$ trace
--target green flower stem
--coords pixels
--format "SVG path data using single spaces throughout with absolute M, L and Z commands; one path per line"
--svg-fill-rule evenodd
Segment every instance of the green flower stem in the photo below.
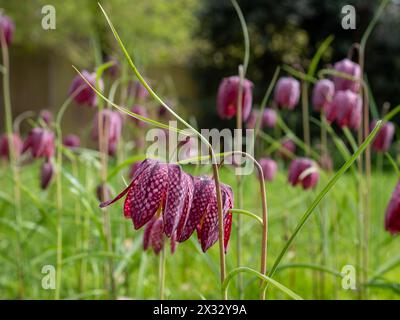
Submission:
M 160 300 L 164 300 L 165 284 L 165 278 L 166 258 L 166 251 L 165 246 L 164 246 L 160 253 L 159 260 L 159 298 Z

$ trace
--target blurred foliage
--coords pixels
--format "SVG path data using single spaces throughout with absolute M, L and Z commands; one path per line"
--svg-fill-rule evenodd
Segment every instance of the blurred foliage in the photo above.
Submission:
M 97 3 L 100 2 L 109 14 L 117 28 L 123 40 L 136 58 L 143 64 L 161 64 L 167 62 L 182 63 L 196 47 L 192 36 L 197 27 L 197 20 L 193 13 L 198 7 L 198 2 L 194 0 L 175 0 L 171 1 L 159 0 L 109 0 L 105 1 L 95 0 L 66 1 L 60 0 L 29 0 L 0 0 L 0 6 L 16 23 L 15 44 L 27 50 L 51 49 L 66 56 L 75 63 L 84 64 L 91 62 L 92 55 L 87 54 L 93 46 L 93 40 L 97 39 L 101 40 L 103 50 L 110 53 L 115 45 L 112 35 Z M 44 16 L 41 12 L 43 5 L 52 4 L 56 10 L 57 30 L 42 30 L 41 21 Z
M 365 1 L 361 0 L 279 0 L 238 0 L 247 22 L 250 36 L 251 48 L 250 62 L 247 77 L 255 83 L 255 102 L 259 103 L 277 65 L 286 64 L 306 69 L 318 47 L 327 36 L 333 34 L 335 38 L 333 45 L 322 58 L 320 67 L 345 58 L 353 42 L 359 42 L 380 1 L 376 0 Z M 244 51 L 242 32 L 238 18 L 229 0 L 216 1 L 207 0 L 199 14 L 201 25 L 199 36 L 208 45 L 202 46 L 196 57 L 198 78 L 202 80 L 202 104 L 208 105 L 211 112 L 215 109 L 215 97 L 220 79 L 237 73 L 237 67 L 242 62 Z M 400 34 L 392 31 L 400 28 L 400 4 L 390 3 L 370 38 L 366 51 L 366 72 L 379 107 L 387 100 L 394 105 L 398 104 L 398 88 L 400 69 Z M 355 5 L 357 16 L 355 30 L 345 30 L 341 27 L 342 7 L 348 4 Z

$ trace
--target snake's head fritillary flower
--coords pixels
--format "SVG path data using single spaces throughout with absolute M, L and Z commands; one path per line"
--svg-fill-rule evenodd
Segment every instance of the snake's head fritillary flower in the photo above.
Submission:
M 391 122 L 385 122 L 377 134 L 373 143 L 373 147 L 375 151 L 380 152 L 384 152 L 388 151 L 391 145 L 395 132 L 395 127 L 393 123 Z M 371 131 L 376 125 L 377 121 L 375 119 L 371 124 Z
M 132 112 L 144 117 L 148 118 L 149 116 L 146 108 L 140 105 L 134 105 L 131 109 Z M 139 127 L 143 127 L 142 128 L 147 126 L 147 123 L 138 119 L 131 117 L 132 121 Z
M 30 150 L 33 158 L 38 158 L 43 157 L 49 159 L 53 157 L 55 152 L 55 137 L 54 133 L 46 129 L 41 128 L 37 127 L 32 129 L 24 143 L 22 152 Z
M 91 73 L 83 69 L 82 74 L 86 81 L 79 75 L 74 78 L 69 91 L 69 95 L 74 95 L 74 101 L 78 104 L 83 105 L 87 105 L 91 107 L 97 106 L 98 100 L 96 92 L 89 86 L 87 82 L 88 82 L 94 87 L 96 87 L 96 73 Z M 99 81 L 99 88 L 101 92 L 104 88 L 104 84 L 101 78 Z
M 346 58 L 342 60 L 335 63 L 334 68 L 336 71 L 345 74 L 354 79 L 349 79 L 344 77 L 338 76 L 333 77 L 334 86 L 337 91 L 345 90 L 349 90 L 356 93 L 359 92 L 360 86 L 360 81 L 355 79 L 360 79 L 361 75 L 361 70 L 359 64 L 356 63 Z
M 40 111 L 39 118 L 43 120 L 46 125 L 50 125 L 53 119 L 53 115 L 50 110 L 44 109 Z
M 264 178 L 267 181 L 273 181 L 275 177 L 278 167 L 276 161 L 273 160 L 269 158 L 262 158 L 258 161 L 261 167 L 263 172 Z
M 42 190 L 46 190 L 49 185 L 54 174 L 54 168 L 52 163 L 50 160 L 46 160 L 42 165 L 41 167 L 40 176 L 40 185 Z
M 199 177 L 195 179 L 193 200 L 186 225 L 183 227 L 182 232 L 179 232 L 177 236 L 177 241 L 182 242 L 188 239 L 193 233 L 197 229 L 198 236 L 203 252 L 207 251 L 218 239 L 218 213 L 216 193 L 215 184 L 214 180 L 207 177 Z M 221 184 L 221 192 L 223 203 L 224 227 L 224 246 L 226 251 L 229 242 L 232 222 L 232 214 L 228 211 L 233 208 L 233 194 L 231 188 L 227 185 Z
M 70 135 L 65 136 L 63 140 L 63 145 L 71 149 L 74 149 L 79 147 L 80 145 L 80 140 L 79 136 L 72 134 L 68 134 Z
M 398 183 L 394 191 L 393 192 L 387 208 L 386 210 L 385 221 L 385 229 L 392 234 L 396 234 L 400 233 L 400 183 Z
M 322 79 L 317 82 L 313 89 L 312 101 L 314 110 L 318 112 L 322 110 L 327 110 L 328 106 L 332 101 L 335 91 L 335 87 L 332 81 L 328 79 Z
M 139 102 L 145 100 L 149 95 L 149 93 L 145 87 L 138 81 L 131 81 L 129 84 L 128 91 L 130 96 L 133 96 L 137 102 Z
M 238 96 L 239 92 L 240 78 L 237 76 L 232 76 L 223 79 L 219 86 L 217 98 L 217 111 L 221 119 L 230 119 L 235 116 L 237 112 Z M 243 121 L 247 121 L 251 111 L 252 107 L 252 98 L 253 83 L 244 78 L 242 88 L 242 117 Z
M 282 141 L 280 149 L 278 151 L 278 156 L 280 156 L 282 158 L 287 160 L 288 159 L 294 154 L 296 150 L 296 146 L 294 142 L 290 139 L 284 139 L 286 140 Z
M 130 168 L 129 174 L 129 178 L 132 180 L 134 177 L 136 172 L 141 165 L 141 162 L 139 161 L 134 163 L 133 163 Z
M 9 141 L 7 133 L 0 136 L 0 157 L 4 158 L 9 159 L 10 155 Z M 20 137 L 17 133 L 13 133 L 12 136 L 12 143 L 15 157 L 17 158 L 20 156 L 23 149 L 23 143 Z
M 104 133 L 104 138 L 107 139 L 108 151 L 109 155 L 113 156 L 116 152 L 118 143 L 121 136 L 122 128 L 122 120 L 121 115 L 116 111 L 112 111 L 107 109 L 103 109 L 100 113 L 98 111 L 95 115 L 93 123 L 92 136 L 94 140 L 99 140 L 99 133 L 100 129 L 99 124 L 102 128 Z
M 291 163 L 289 167 L 289 175 L 288 179 L 291 185 L 295 186 L 299 184 L 305 189 L 309 189 L 313 188 L 317 185 L 319 178 L 318 168 L 316 163 L 312 160 L 307 158 L 295 158 Z
M 349 90 L 344 91 L 340 91 L 335 93 L 332 103 L 327 107 L 326 111 L 326 115 L 328 122 L 332 123 L 334 120 L 341 127 L 348 127 L 351 129 L 357 130 L 361 126 L 362 108 L 362 101 L 361 97 L 357 94 Z
M 300 95 L 300 82 L 292 77 L 283 77 L 278 80 L 276 87 L 274 95 L 275 97 L 275 101 L 278 106 L 292 110 L 295 108 L 299 101 Z
M 140 165 L 135 172 L 133 179 L 130 185 L 113 200 L 101 204 L 101 207 L 108 206 L 126 195 L 124 207 L 124 216 L 132 219 L 135 229 L 139 229 L 153 218 L 158 210 L 162 216 L 164 223 L 164 232 L 169 238 L 176 231 L 180 223 L 185 223 L 188 213 L 193 195 L 193 180 L 191 176 L 182 171 L 181 167 L 177 165 L 162 163 L 158 161 L 150 159 L 146 159 Z
M 13 21 L 7 16 L 1 13 L 0 14 L 0 28 L 1 38 L 3 38 L 8 46 L 10 45 L 12 41 L 15 28 L 15 25 Z
M 111 192 L 110 187 L 105 183 L 101 183 L 103 184 L 99 184 L 96 189 L 96 195 L 98 200 L 102 202 L 109 201 L 111 198 Z
M 270 108 L 265 108 L 262 118 L 262 123 L 263 127 L 272 128 L 274 128 L 277 122 L 277 115 L 276 111 Z

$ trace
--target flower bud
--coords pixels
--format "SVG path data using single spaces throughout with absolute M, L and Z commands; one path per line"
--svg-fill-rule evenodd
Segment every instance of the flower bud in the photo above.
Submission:
M 278 167 L 277 168 L 277 163 L 273 160 L 269 158 L 263 158 L 258 161 L 262 169 L 264 177 L 264 180 L 269 181 L 270 181 L 274 180 Z
M 269 108 L 265 108 L 264 113 L 263 111 L 262 123 L 263 127 L 274 128 L 277 122 L 277 114 L 275 110 Z
M 40 177 L 40 185 L 42 190 L 46 190 L 49 185 L 54 174 L 54 170 L 53 165 L 51 161 L 46 161 L 42 164 L 41 168 Z
M 237 111 L 238 98 L 240 81 L 240 77 L 236 76 L 231 76 L 222 80 L 219 86 L 217 98 L 217 111 L 221 119 L 230 119 L 236 115 Z M 243 79 L 242 92 L 242 117 L 243 121 L 247 120 L 250 114 L 252 106 L 252 95 L 253 83 L 247 79 Z
M 65 138 L 63 140 L 63 145 L 71 149 L 74 149 L 79 147 L 80 145 L 80 140 L 79 136 L 72 134 L 65 136 Z
M 115 155 L 117 149 L 117 145 L 121 136 L 122 128 L 122 119 L 120 115 L 117 111 L 113 111 L 106 109 L 101 111 L 100 116 L 102 122 L 101 124 L 104 135 L 103 139 L 107 139 L 108 152 L 111 156 Z M 97 112 L 94 118 L 93 125 L 92 133 L 92 137 L 95 141 L 99 139 L 99 112 Z
M 0 41 L 2 37 L 3 38 L 8 46 L 10 45 L 12 41 L 15 28 L 15 25 L 13 21 L 7 16 L 1 13 L 0 14 Z
M 39 118 L 43 120 L 46 125 L 50 125 L 53 119 L 53 115 L 52 115 L 51 111 L 44 109 L 40 111 Z
M 356 79 L 360 79 L 361 75 L 361 70 L 359 64 L 355 63 L 348 59 L 344 59 L 335 63 L 334 68 L 337 72 L 346 74 L 351 77 Z M 360 86 L 360 80 L 353 80 L 349 79 L 339 76 L 335 76 L 333 79 L 334 84 L 337 91 L 344 90 L 349 90 L 356 93 L 359 92 Z
M 292 110 L 295 108 L 299 101 L 300 95 L 300 82 L 292 77 L 281 77 L 277 83 L 275 90 L 275 101 L 278 106 Z
M 295 158 L 291 163 L 289 167 L 289 178 L 288 176 L 289 183 L 294 186 L 301 184 L 304 190 L 314 188 L 317 184 L 319 179 L 319 175 L 317 165 L 313 160 L 306 158 Z
M 86 81 L 87 81 L 94 87 L 96 87 L 96 73 L 90 73 L 86 70 L 82 70 L 82 75 L 86 80 L 82 79 L 81 75 L 77 75 L 73 80 L 72 84 L 69 90 L 69 95 L 74 95 L 74 101 L 78 104 L 83 105 L 87 105 L 91 107 L 97 106 L 98 100 L 96 92 L 88 85 Z M 100 90 L 103 90 L 104 85 L 102 79 L 100 79 L 99 84 Z
M 332 101 L 335 92 L 335 88 L 333 82 L 327 79 L 323 79 L 318 81 L 314 87 L 313 91 L 312 100 L 314 110 L 318 112 L 322 110 L 327 110 L 328 106 Z

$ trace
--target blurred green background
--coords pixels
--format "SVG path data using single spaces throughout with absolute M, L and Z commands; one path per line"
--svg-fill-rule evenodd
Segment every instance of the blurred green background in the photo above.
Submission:
M 195 113 L 200 127 L 230 126 L 229 121 L 220 122 L 215 112 L 215 98 L 220 78 L 237 73 L 237 65 L 242 62 L 243 50 L 242 32 L 236 14 L 229 0 L 169 0 L 109 0 L 100 2 L 106 9 L 140 68 L 157 88 L 171 82 L 174 90 L 162 93 L 170 96 L 190 114 Z M 43 0 L 0 0 L 0 6 L 16 23 L 15 39 L 11 49 L 13 110 L 15 115 L 24 111 L 46 108 L 56 111 L 65 99 L 71 80 L 75 74 L 70 64 L 91 70 L 97 65 L 95 49 L 100 47 L 103 54 L 120 57 L 120 52 L 97 4 L 98 0 L 53 1 Z M 306 68 L 318 45 L 331 33 L 336 37 L 333 45 L 323 58 L 322 63 L 328 64 L 345 57 L 352 43 L 359 41 L 379 2 L 375 0 L 364 1 L 290 0 L 243 0 L 239 2 L 248 24 L 251 41 L 251 53 L 248 78 L 255 83 L 255 104 L 259 103 L 276 67 L 283 63 Z M 378 108 L 386 101 L 396 103 L 400 70 L 400 34 L 393 30 L 399 30 L 400 18 L 400 5 L 392 2 L 387 9 L 368 43 L 366 61 L 366 70 Z M 344 30 L 341 26 L 341 8 L 347 4 L 355 5 L 357 15 L 357 26 L 355 30 Z M 41 26 L 42 15 L 41 8 L 49 3 L 56 8 L 57 30 L 43 30 Z M 66 116 L 64 125 L 72 130 L 85 123 L 92 114 L 90 110 L 83 110 L 81 119 Z

